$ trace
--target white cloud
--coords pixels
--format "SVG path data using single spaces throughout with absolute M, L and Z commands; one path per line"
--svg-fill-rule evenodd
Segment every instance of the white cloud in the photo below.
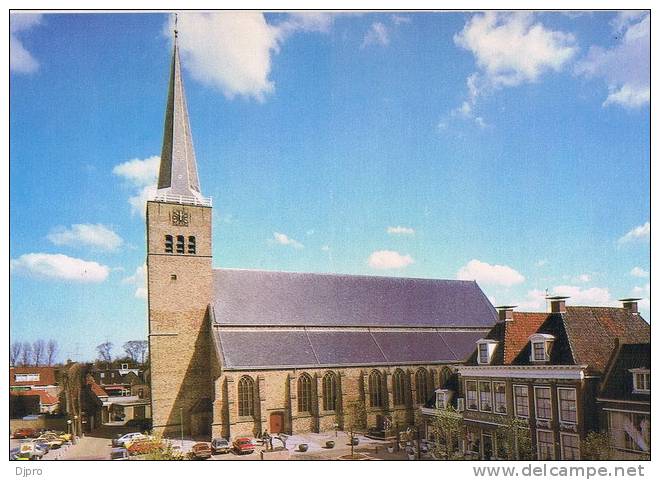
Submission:
M 410 24 L 413 20 L 409 17 L 404 15 L 396 14 L 394 14 L 390 16 L 392 23 L 398 26 L 404 24 Z
M 229 98 L 237 96 L 264 101 L 268 95 L 274 91 L 275 85 L 270 78 L 273 54 L 278 53 L 282 45 L 289 36 L 297 32 L 328 32 L 336 15 L 322 12 L 303 12 L 286 15 L 282 21 L 274 25 L 268 24 L 262 12 L 252 11 L 226 11 L 209 13 L 181 13 L 178 17 L 179 44 L 184 66 L 195 79 L 206 85 L 219 89 Z M 166 27 L 166 34 L 171 36 L 173 29 L 173 21 L 171 17 Z
M 542 74 L 549 71 L 560 71 L 564 66 L 576 53 L 575 39 L 572 34 L 549 29 L 535 19 L 534 14 L 527 12 L 498 12 L 491 11 L 481 14 L 475 14 L 467 22 L 462 31 L 453 36 L 455 44 L 471 52 L 474 56 L 479 70 L 467 77 L 468 98 L 457 109 L 452 110 L 452 115 L 474 119 L 479 126 L 486 126 L 484 119 L 474 114 L 474 109 L 478 98 L 488 92 L 499 88 L 516 86 L 524 83 L 537 81 Z
M 547 259 L 539 259 L 535 264 L 536 267 L 542 267 L 548 264 L 549 263 Z
M 475 280 L 484 285 L 497 285 L 509 287 L 524 282 L 525 277 L 513 268 L 505 265 L 493 265 L 473 259 L 464 266 L 460 268 L 457 274 L 457 279 L 462 280 Z
M 155 184 L 158 174 L 160 163 L 160 156 L 152 156 L 145 159 L 141 159 L 135 158 L 115 166 L 112 171 L 114 174 L 123 178 L 131 184 L 137 187 Z
M 304 248 L 304 245 L 297 241 L 291 238 L 285 234 L 277 232 L 274 232 L 273 235 L 274 239 L 278 244 L 290 246 L 297 249 L 301 249 Z
M 387 27 L 383 23 L 379 22 L 373 22 L 363 39 L 361 46 L 361 48 L 365 48 L 371 45 L 375 45 L 386 46 L 389 44 L 389 35 Z
M 648 103 L 650 99 L 650 15 L 643 12 L 629 12 L 620 12 L 612 23 L 613 30 L 618 40 L 616 45 L 608 49 L 597 46 L 590 47 L 587 56 L 576 65 L 575 72 L 588 78 L 603 78 L 607 84 L 609 93 L 602 106 L 618 105 L 628 108 L 638 108 Z
M 412 235 L 416 234 L 414 229 L 410 227 L 400 226 L 388 226 L 387 231 L 388 234 L 395 235 Z
M 368 264 L 371 268 L 384 270 L 385 269 L 402 269 L 415 262 L 414 259 L 408 254 L 402 254 L 395 251 L 385 250 L 375 251 L 368 257 Z
M 126 284 L 135 285 L 136 289 L 134 294 L 135 298 L 146 299 L 147 297 L 147 285 L 146 264 L 143 264 L 137 268 L 134 274 L 130 276 L 123 279 L 122 283 Z
M 88 283 L 94 283 L 103 282 L 107 277 L 110 271 L 109 267 L 92 261 L 86 261 L 81 259 L 70 257 L 62 254 L 31 253 L 22 255 L 19 258 L 10 260 L 10 267 L 11 271 L 23 274 L 31 277 Z
M 607 288 L 596 287 L 584 288 L 578 286 L 566 285 L 561 285 L 553 287 L 552 295 L 566 296 L 570 297 L 569 302 L 573 305 L 598 306 L 615 306 L 618 304 L 612 298 Z
M 160 162 L 160 156 L 152 156 L 145 159 L 135 158 L 115 166 L 112 171 L 112 173 L 124 179 L 129 186 L 133 188 L 134 194 L 129 197 L 128 201 L 131 206 L 131 212 L 133 215 L 138 214 L 144 218 L 146 214 L 146 202 L 155 195 L 157 188 L 156 184 Z
M 331 249 L 329 245 L 323 245 L 322 247 L 321 245 L 321 250 L 324 252 L 330 252 Z
M 542 290 L 536 289 L 528 291 L 524 300 L 516 302 L 513 302 L 513 304 L 518 305 L 520 311 L 533 311 L 544 310 L 546 305 L 546 292 Z
M 71 228 L 57 227 L 47 235 L 47 239 L 56 245 L 63 245 L 76 247 L 87 246 L 100 250 L 113 251 L 120 247 L 123 243 L 123 239 L 111 229 L 101 224 L 73 224 Z
M 10 71 L 18 73 L 32 73 L 38 70 L 40 64 L 25 47 L 17 35 L 21 32 L 25 32 L 37 25 L 41 24 L 43 17 L 41 14 L 14 13 L 10 15 Z
M 650 222 L 646 221 L 643 225 L 638 226 L 634 228 L 618 239 L 618 243 L 622 244 L 646 240 L 650 237 Z
M 649 273 L 641 267 L 636 266 L 630 271 L 630 275 L 636 277 L 641 278 L 645 278 L 649 276 Z
M 584 283 L 590 282 L 592 278 L 590 274 L 581 274 L 577 276 L 577 281 Z

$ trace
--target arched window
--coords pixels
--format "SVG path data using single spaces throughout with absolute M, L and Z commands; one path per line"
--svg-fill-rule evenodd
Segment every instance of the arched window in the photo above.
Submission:
M 369 382 L 370 404 L 371 407 L 383 407 L 382 390 L 382 377 L 380 373 L 376 370 L 371 372 L 369 378 Z
M 191 254 L 196 254 L 196 240 L 195 236 L 189 236 L 188 239 L 188 253 Z
M 297 390 L 298 398 L 298 412 L 307 413 L 311 413 L 312 399 L 312 379 L 308 374 L 304 373 L 298 378 L 298 386 Z
M 419 368 L 415 374 L 416 388 L 416 400 L 417 404 L 425 404 L 429 397 L 428 386 L 428 372 L 423 368 Z
M 172 235 L 165 235 L 165 253 L 173 253 L 173 239 Z
M 405 373 L 400 369 L 396 369 L 393 375 L 393 401 L 395 406 L 401 406 L 406 404 L 405 393 Z
M 239 380 L 238 387 L 238 416 L 254 416 L 254 382 L 250 376 L 244 376 Z
M 450 368 L 446 367 L 445 367 L 441 370 L 440 377 L 439 388 L 447 388 L 449 382 L 451 377 L 451 372 Z
M 324 375 L 322 383 L 323 403 L 323 410 L 329 411 L 336 410 L 336 400 L 337 396 L 336 387 L 336 375 L 332 372 L 328 372 Z
M 184 244 L 184 237 L 183 235 L 179 235 L 177 236 L 176 249 L 176 253 L 181 254 L 185 253 Z

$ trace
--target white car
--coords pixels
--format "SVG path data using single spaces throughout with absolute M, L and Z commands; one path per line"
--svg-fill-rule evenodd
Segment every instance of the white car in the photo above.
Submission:
M 133 442 L 133 441 L 147 438 L 145 435 L 139 432 L 135 432 L 131 433 L 128 433 L 124 435 L 117 438 L 113 439 L 112 444 L 113 447 L 125 447 L 127 443 Z

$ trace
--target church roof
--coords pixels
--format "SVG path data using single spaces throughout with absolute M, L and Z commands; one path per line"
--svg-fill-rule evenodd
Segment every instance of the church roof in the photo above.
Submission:
M 170 73 L 169 88 L 164 125 L 164 131 L 157 191 L 157 196 L 166 197 L 180 196 L 191 201 L 203 199 L 200 188 L 197 170 L 196 160 L 188 114 L 180 61 L 178 44 L 175 30 L 175 36 Z
M 213 271 L 214 292 L 213 305 L 216 322 L 223 325 L 374 326 L 480 327 L 489 329 L 497 320 L 497 313 L 475 281 L 445 280 L 336 274 L 299 273 L 249 270 L 217 269 Z
M 463 281 L 279 272 L 222 269 L 214 270 L 213 333 L 216 347 L 223 366 L 228 369 L 378 365 L 392 365 L 460 362 L 469 356 L 477 339 L 482 338 L 497 319 L 496 312 L 476 283 Z

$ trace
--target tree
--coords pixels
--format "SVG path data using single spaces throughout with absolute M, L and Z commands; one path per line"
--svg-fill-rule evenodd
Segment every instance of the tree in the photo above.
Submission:
M 144 364 L 145 355 L 147 351 L 148 347 L 147 341 L 141 340 L 132 340 L 124 343 L 123 348 L 127 355 L 132 361 L 133 363 L 137 363 Z
M 528 423 L 524 420 L 514 417 L 505 417 L 496 431 L 496 435 L 498 447 L 498 456 L 504 457 L 509 460 L 524 460 L 532 458 L 532 452 L 531 435 Z
M 346 411 L 348 418 L 348 426 L 350 438 L 351 458 L 354 458 L 354 443 L 355 433 L 362 429 L 366 423 L 367 414 L 365 404 L 362 400 L 353 400 L 347 404 Z
M 52 339 L 47 342 L 46 348 L 46 361 L 48 366 L 52 366 L 55 362 L 56 357 L 58 352 L 58 343 Z
M 433 417 L 430 427 L 435 439 L 433 448 L 433 453 L 437 456 L 444 456 L 447 460 L 451 460 L 457 458 L 457 453 L 453 447 L 454 440 L 459 441 L 463 436 L 464 427 L 462 415 L 449 405 L 446 409 L 439 411 L 437 415 Z M 445 442 L 442 445 L 441 439 Z
M 21 354 L 20 357 L 21 361 L 20 362 L 22 366 L 28 366 L 32 364 L 33 355 L 32 354 L 32 345 L 28 342 L 23 342 L 21 350 Z
M 40 366 L 44 357 L 46 346 L 44 340 L 40 339 L 33 342 L 32 346 L 33 354 L 33 361 L 36 366 Z
M 22 348 L 22 343 L 20 342 L 12 342 L 10 349 L 10 365 L 13 366 L 17 366 L 21 356 Z
M 613 450 L 610 443 L 609 433 L 605 432 L 600 433 L 596 432 L 590 432 L 581 443 L 581 455 L 583 460 L 609 460 L 613 459 Z
M 63 370 L 61 379 L 62 379 L 63 394 L 65 399 L 65 408 L 67 415 L 71 421 L 72 434 L 78 436 L 80 435 L 82 423 L 82 396 L 83 384 L 86 377 L 83 366 L 79 363 L 69 363 Z
M 98 352 L 99 358 L 109 364 L 112 360 L 112 356 L 111 354 L 113 346 L 112 342 L 107 341 L 95 347 Z

